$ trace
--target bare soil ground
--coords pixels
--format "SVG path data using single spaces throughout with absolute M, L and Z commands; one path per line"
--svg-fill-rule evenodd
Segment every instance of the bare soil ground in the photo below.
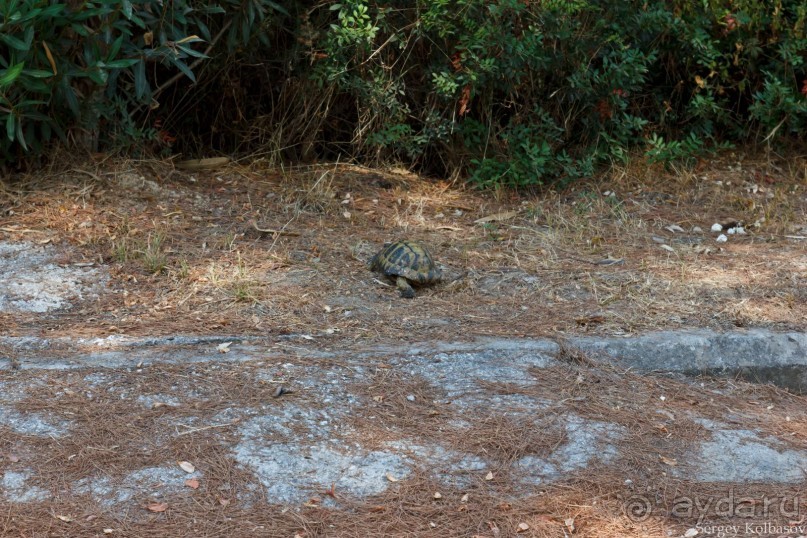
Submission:
M 92 162 L 2 185 L 0 239 L 49 243 L 63 249 L 62 264 L 108 264 L 113 278 L 101 300 L 80 309 L 45 315 L 5 315 L 0 320 L 7 334 L 90 335 L 155 335 L 211 332 L 276 336 L 305 333 L 326 346 L 388 341 L 466 338 L 474 335 L 631 334 L 655 329 L 761 327 L 802 330 L 807 322 L 807 169 L 804 156 L 777 160 L 750 159 L 729 155 L 684 172 L 636 165 L 615 171 L 606 179 L 533 195 L 508 192 L 483 193 L 449 183 L 343 165 L 326 165 L 282 171 L 234 165 L 213 171 L 186 173 L 160 162 Z M 393 286 L 368 271 L 366 263 L 385 241 L 411 238 L 426 243 L 445 270 L 443 284 L 421 290 L 414 301 L 399 299 Z M 742 222 L 746 235 L 727 235 L 728 242 L 718 243 L 711 225 Z M 279 230 L 281 234 L 259 233 L 249 222 L 254 220 L 259 228 Z
M 807 160 L 804 155 L 785 159 L 724 156 L 688 171 L 636 165 L 613 171 L 607 178 L 540 193 L 478 192 L 461 185 L 419 178 L 402 171 L 383 171 L 333 164 L 280 171 L 233 165 L 212 171 L 182 172 L 165 162 L 125 162 L 102 159 L 0 184 L 0 240 L 49 244 L 61 250 L 60 265 L 107 267 L 111 277 L 99 300 L 54 313 L 0 313 L 0 326 L 5 336 L 85 337 L 202 334 L 257 335 L 271 342 L 299 339 L 321 349 L 358 350 L 370 345 L 469 339 L 475 336 L 629 335 L 654 330 L 755 327 L 804 331 L 807 326 Z M 435 381 L 403 376 L 379 359 L 373 383 L 339 388 L 367 403 L 367 415 L 351 416 L 347 422 L 369 445 L 393 439 L 396 431 L 499 461 L 494 474 L 471 487 L 446 487 L 424 472 L 402 480 L 389 492 L 360 503 L 336 490 L 313 491 L 306 505 L 290 509 L 238 502 L 242 495 L 257 491 L 256 479 L 237 464 L 229 451 L 238 438 L 239 417 L 224 422 L 221 415 L 286 404 L 324 412 L 328 407 L 314 391 L 302 391 L 289 400 L 273 398 L 278 383 L 289 382 L 276 363 L 157 365 L 145 369 L 2 372 L 3 402 L 21 412 L 71 424 L 69 437 L 24 435 L 9 425 L 0 425 L 0 470 L 35 469 L 34 482 L 52 497 L 2 507 L 0 536 L 424 536 L 647 537 L 680 536 L 697 523 L 691 518 L 654 517 L 644 520 L 626 517 L 624 496 L 632 490 L 663 503 L 681 494 L 713 498 L 735 487 L 731 484 L 696 484 L 671 477 L 677 455 L 664 451 L 668 440 L 692 444 L 707 434 L 687 416 L 692 413 L 778 436 L 791 448 L 803 449 L 807 435 L 804 398 L 774 388 L 727 381 L 692 382 L 635 374 L 596 364 L 573 350 L 562 350 L 563 365 L 536 372 L 530 390 L 503 381 L 484 388 L 493 395 L 542 399 L 551 404 L 541 431 L 517 414 L 453 415 Z M 618 465 L 593 465 L 526 497 L 514 497 L 507 465 L 526 454 L 546 455 L 566 441 L 557 423 L 562 412 L 617 425 L 627 431 Z M 114 481 L 142 468 L 173 464 L 187 459 L 206 470 L 197 494 L 155 499 L 142 492 L 134 495 L 129 513 L 115 515 L 85 495 L 58 495 L 76 481 L 98 472 Z M 388 281 L 367 271 L 367 260 L 386 242 L 402 237 L 424 242 L 444 269 L 444 281 L 405 301 Z M 745 484 L 736 492 L 752 499 L 802 497 L 800 485 Z M 711 225 L 741 222 L 745 231 L 719 243 Z M 342 365 L 307 361 L 306 365 L 325 372 Z M 628 484 L 626 476 L 647 477 L 647 484 Z M 461 417 L 471 428 L 447 428 Z M 179 423 L 202 426 L 177 430 Z M 290 353 L 289 363 L 305 363 Z

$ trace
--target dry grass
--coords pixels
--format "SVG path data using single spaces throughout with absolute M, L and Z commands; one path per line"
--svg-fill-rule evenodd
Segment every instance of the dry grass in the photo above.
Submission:
M 190 177 L 171 168 L 169 163 L 102 162 L 73 166 L 71 171 L 18 179 L 2 191 L 3 207 L 11 208 L 0 219 L 0 238 L 49 242 L 61 249 L 64 264 L 103 260 L 109 264 L 117 294 L 107 296 L 96 306 L 90 331 L 144 334 L 222 330 L 245 333 L 302 333 L 346 341 L 447 338 L 484 334 L 537 336 L 564 333 L 621 334 L 688 327 L 740 327 L 804 328 L 807 251 L 804 228 L 805 196 L 804 157 L 778 161 L 721 159 L 698 169 L 671 173 L 638 164 L 614 170 L 608 180 L 535 196 L 501 192 L 494 197 L 438 182 L 425 182 L 408 174 L 380 172 L 340 165 L 268 171 L 234 167 Z M 405 236 L 427 242 L 447 271 L 444 284 L 421 292 L 414 303 L 396 300 L 394 290 L 379 285 L 363 264 L 384 241 Z M 12 317 L 18 335 L 44 326 L 56 333 L 86 324 L 69 311 L 40 318 Z M 709 230 L 713 222 L 743 221 L 749 233 L 718 245 Z M 300 233 L 296 236 L 259 234 L 248 223 L 252 218 L 267 228 Z M 504 213 L 504 218 L 475 224 L 478 219 Z M 667 230 L 670 225 L 680 226 L 686 233 Z M 691 233 L 695 225 L 705 233 Z

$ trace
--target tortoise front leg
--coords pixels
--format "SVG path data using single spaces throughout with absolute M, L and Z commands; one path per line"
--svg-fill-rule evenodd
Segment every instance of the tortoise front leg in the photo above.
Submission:
M 415 294 L 414 290 L 407 280 L 407 279 L 401 276 L 397 276 L 396 283 L 397 287 L 400 291 L 401 297 L 409 299 L 414 298 Z

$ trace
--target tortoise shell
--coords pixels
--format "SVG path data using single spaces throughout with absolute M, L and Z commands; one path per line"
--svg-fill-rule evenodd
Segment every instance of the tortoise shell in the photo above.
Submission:
M 373 257 L 370 263 L 370 268 L 374 271 L 382 273 L 387 276 L 396 279 L 401 277 L 411 284 L 424 285 L 431 284 L 439 281 L 442 275 L 440 270 L 436 265 L 429 251 L 423 246 L 413 241 L 401 240 L 387 245 Z M 404 283 L 399 281 L 398 285 L 403 295 L 407 297 L 411 296 Z

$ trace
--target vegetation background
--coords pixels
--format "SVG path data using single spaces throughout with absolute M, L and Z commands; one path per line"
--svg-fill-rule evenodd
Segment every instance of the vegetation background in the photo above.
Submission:
M 807 4 L 801 0 L 421 0 L 324 2 L 253 0 L 96 1 L 0 0 L 0 157 L 7 167 L 22 168 L 46 160 L 54 143 L 87 151 L 122 152 L 132 155 L 251 155 L 271 162 L 347 158 L 370 164 L 395 161 L 427 174 L 466 178 L 477 185 L 518 187 L 590 177 L 598 167 L 641 153 L 654 163 L 692 162 L 715 149 L 748 142 L 769 145 L 804 141 L 807 116 Z

